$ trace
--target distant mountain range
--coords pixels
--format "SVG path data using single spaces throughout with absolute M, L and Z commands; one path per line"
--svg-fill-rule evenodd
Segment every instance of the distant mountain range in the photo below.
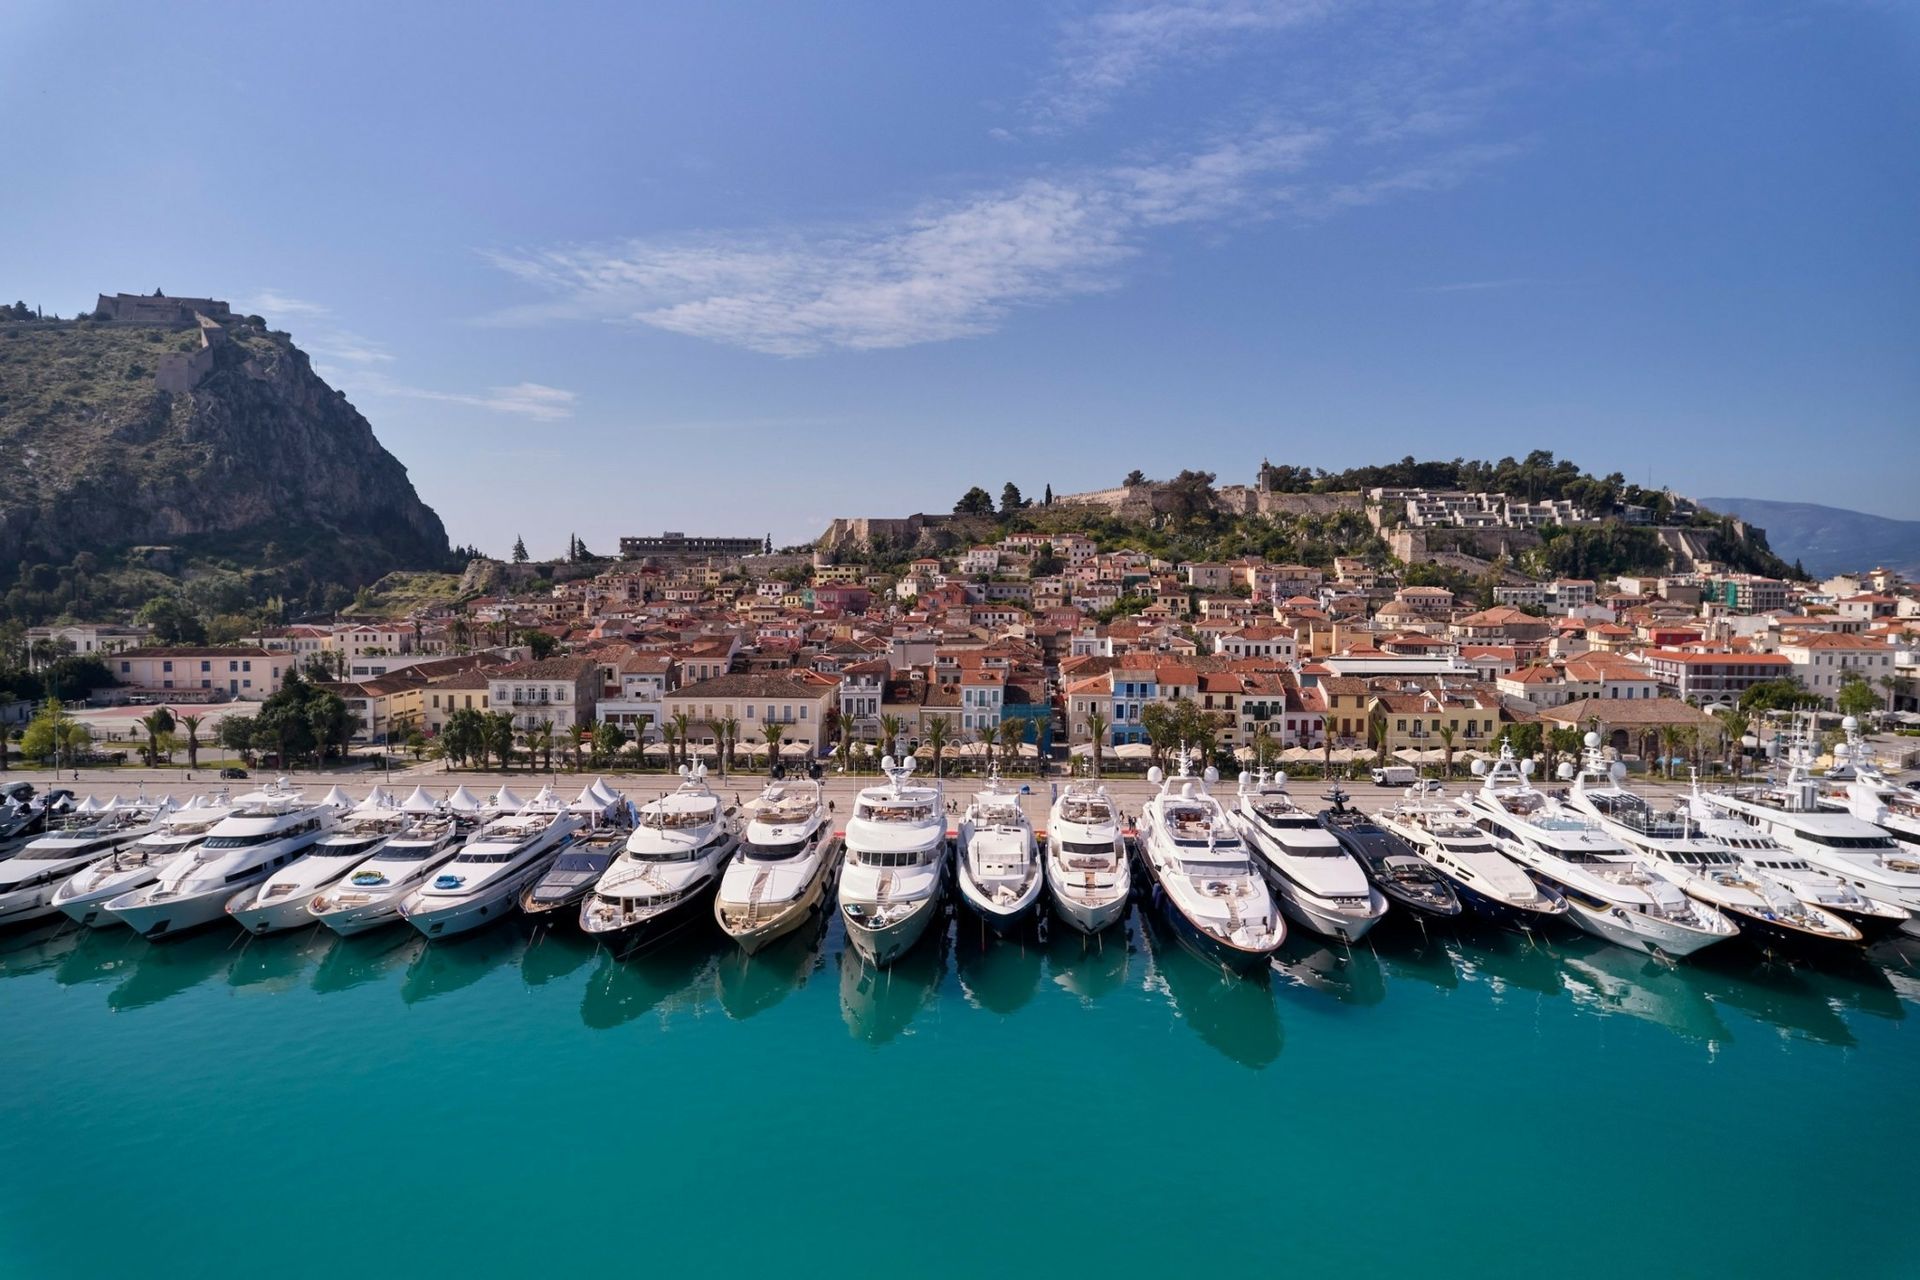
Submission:
M 1700 498 L 1703 506 L 1744 519 L 1765 529 L 1771 550 L 1787 561 L 1799 560 L 1808 572 L 1817 576 L 1864 570 L 1883 565 L 1913 575 L 1920 574 L 1920 521 L 1900 520 L 1817 504 L 1732 497 Z

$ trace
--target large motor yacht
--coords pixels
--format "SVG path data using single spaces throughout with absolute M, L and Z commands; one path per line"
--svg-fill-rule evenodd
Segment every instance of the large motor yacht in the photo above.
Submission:
M 1850 769 L 1853 777 L 1821 795 L 1820 802 L 1826 807 L 1841 810 L 1881 828 L 1909 853 L 1920 859 L 1920 791 L 1897 785 L 1881 771 L 1871 748 L 1862 735 L 1856 717 L 1848 716 L 1841 721 L 1846 740 L 1835 751 Z
M 411 798 L 402 810 L 403 822 L 361 863 L 318 891 L 306 904 L 310 915 L 338 935 L 349 936 L 399 922 L 401 902 L 435 875 L 458 851 L 477 823 L 472 819 L 437 805 L 424 811 Z
M 57 820 L 53 828 L 31 840 L 12 857 L 0 862 L 0 925 L 24 923 L 59 913 L 53 899 L 59 888 L 76 873 L 152 833 L 163 816 L 173 808 L 171 802 L 140 799 L 122 803 L 117 796 L 97 810 Z
M 746 826 L 736 851 L 723 873 L 713 906 L 719 927 L 750 956 L 824 913 L 840 863 L 822 787 L 816 779 L 774 781 L 746 806 Z
M 1257 863 L 1287 917 L 1308 930 L 1339 941 L 1352 942 L 1361 939 L 1388 911 L 1388 901 L 1369 881 L 1361 866 L 1313 815 L 1295 804 L 1283 780 L 1262 769 L 1256 774 L 1241 772 L 1232 820 L 1257 856 Z
M 493 923 L 511 913 L 518 893 L 544 871 L 584 821 L 546 789 L 524 804 L 503 784 L 489 806 L 495 815 L 475 832 L 435 876 L 402 899 L 401 916 L 428 938 L 450 937 Z
M 315 895 L 379 852 L 410 821 L 384 789 L 376 787 L 356 806 L 349 807 L 333 829 L 320 839 L 309 852 L 268 877 L 264 882 L 233 895 L 225 909 L 243 929 L 258 936 L 314 923 L 309 906 Z M 346 796 L 328 796 L 337 805 Z
M 1537 880 L 1508 856 L 1448 798 L 1437 781 L 1418 782 L 1399 803 L 1379 816 L 1383 827 L 1399 837 L 1448 880 L 1466 908 L 1490 923 L 1529 932 L 1566 919 L 1570 908 L 1557 890 Z
M 1418 919 L 1454 920 L 1464 909 L 1449 881 L 1396 834 L 1389 831 L 1374 818 L 1350 806 L 1345 792 L 1336 785 L 1325 796 L 1331 806 L 1320 813 L 1319 820 L 1361 867 L 1369 880 L 1389 902 Z
M 1728 915 L 1746 936 L 1763 950 L 1802 953 L 1854 947 L 1861 934 L 1848 923 L 1747 870 L 1724 844 L 1701 831 L 1685 804 L 1661 811 L 1623 785 L 1626 771 L 1621 761 L 1607 762 L 1601 752 L 1599 734 L 1587 733 L 1582 765 L 1574 777 L 1568 806 L 1595 819 L 1601 828 L 1632 850 L 1655 872 L 1674 882 L 1686 894 Z
M 1131 890 L 1131 869 L 1117 807 L 1105 787 L 1094 781 L 1076 781 L 1061 789 L 1051 808 L 1046 836 L 1045 875 L 1050 900 L 1057 916 L 1082 933 L 1095 934 L 1120 921 L 1126 913 Z
M 193 797 L 183 805 L 164 814 L 150 832 L 75 873 L 57 887 L 51 898 L 51 905 L 82 925 L 99 927 L 121 923 L 103 910 L 106 902 L 157 880 L 163 868 L 198 844 L 231 812 L 231 802 L 223 795 Z
M 1704 793 L 1700 800 L 1716 814 L 1737 819 L 1769 836 L 1816 867 L 1834 874 L 1867 898 L 1901 908 L 1910 914 L 1902 927 L 1908 934 L 1920 931 L 1920 855 L 1906 851 L 1881 827 L 1852 813 L 1836 811 L 1820 804 L 1819 789 L 1810 772 L 1811 754 L 1803 736 L 1788 744 L 1786 780 L 1775 785 Z
M 311 801 L 281 778 L 269 787 L 240 797 L 231 812 L 209 831 L 204 839 L 168 864 L 153 883 L 106 902 L 104 909 L 149 939 L 168 937 L 226 917 L 225 905 L 237 892 L 261 881 L 306 853 L 335 825 L 339 813 L 331 803 Z
M 1503 740 L 1499 757 L 1492 764 L 1476 759 L 1474 769 L 1484 780 L 1462 807 L 1505 853 L 1564 895 L 1579 926 L 1599 937 L 1636 950 L 1679 958 L 1736 935 L 1738 929 L 1716 909 L 1691 899 L 1673 883 L 1648 868 L 1592 818 L 1568 811 L 1530 784 L 1533 761 L 1516 761 L 1510 743 Z
M 1738 818 L 1715 812 L 1697 795 L 1690 800 L 1691 815 L 1702 835 L 1719 843 L 1747 871 L 1834 916 L 1855 930 L 1868 946 L 1899 933 L 1910 916 L 1903 908 L 1864 896 L 1846 880 L 1825 869 L 1813 865 L 1762 830 Z
M 858 955 L 874 966 L 886 966 L 913 947 L 941 911 L 948 865 L 949 841 L 940 782 L 912 782 L 916 762 L 910 757 L 897 761 L 888 755 L 880 765 L 889 782 L 861 790 L 846 829 L 838 899 L 848 938 Z
M 975 794 L 959 824 L 957 852 L 957 877 L 960 900 L 997 934 L 1008 935 L 1036 917 L 1045 881 L 1034 830 L 1016 795 L 1002 787 L 996 768 L 990 772 L 986 786 Z
M 733 809 L 725 806 L 707 784 L 704 764 L 682 765 L 679 788 L 639 807 L 623 851 L 610 863 L 580 907 L 578 921 L 583 932 L 628 947 L 675 933 L 703 916 L 727 860 L 740 839 Z
M 1156 766 L 1147 778 L 1162 789 L 1144 805 L 1140 821 L 1139 855 L 1154 885 L 1153 900 L 1182 944 L 1206 961 L 1237 973 L 1265 969 L 1287 933 L 1272 894 L 1222 804 L 1207 789 L 1218 775 L 1210 768 L 1204 778 L 1193 777 L 1188 751 L 1179 751 L 1176 775 L 1166 776 Z
M 587 817 L 588 825 L 577 833 L 544 873 L 523 889 L 518 900 L 521 912 L 541 924 L 577 923 L 579 906 L 624 848 L 631 828 L 631 810 L 623 796 L 598 779 L 571 802 L 570 809 Z

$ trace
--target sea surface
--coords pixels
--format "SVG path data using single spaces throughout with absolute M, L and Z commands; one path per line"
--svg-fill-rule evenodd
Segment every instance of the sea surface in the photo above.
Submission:
M 621 961 L 568 932 L 537 934 L 519 922 L 433 945 L 402 928 L 345 940 L 319 930 L 251 941 L 224 930 L 154 946 L 121 931 L 44 930 L 0 937 L 0 1276 L 452 1276 L 752 1274 L 758 1276 L 1184 1275 L 1481 1277 L 1920 1276 L 1920 946 L 1843 973 L 1767 967 L 1728 946 L 1674 967 L 1587 940 L 1426 934 L 1403 920 L 1353 950 L 1292 941 L 1270 976 L 1232 981 L 1206 968 L 1138 914 L 1095 944 L 1056 927 L 1048 939 L 984 946 L 965 917 L 885 975 L 864 970 L 831 922 L 750 961 L 715 940 L 685 939 Z

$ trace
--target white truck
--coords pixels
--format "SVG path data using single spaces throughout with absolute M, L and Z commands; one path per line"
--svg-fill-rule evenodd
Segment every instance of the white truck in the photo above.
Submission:
M 1411 786 L 1418 778 L 1417 770 L 1408 765 L 1389 765 L 1381 767 L 1376 767 L 1371 770 L 1371 778 L 1376 785 L 1387 786 Z

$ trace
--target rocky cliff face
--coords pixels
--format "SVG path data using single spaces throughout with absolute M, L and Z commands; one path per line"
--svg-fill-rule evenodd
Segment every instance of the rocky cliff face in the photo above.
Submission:
M 366 420 L 318 375 L 288 337 L 236 321 L 211 345 L 201 332 L 146 325 L 0 325 L 0 578 L 10 578 L 22 564 L 65 564 L 82 551 L 109 557 L 133 546 L 163 544 L 259 566 L 295 562 L 329 580 L 355 586 L 396 568 L 442 568 L 450 550 L 441 520 L 417 496 L 402 465 L 379 444 Z

